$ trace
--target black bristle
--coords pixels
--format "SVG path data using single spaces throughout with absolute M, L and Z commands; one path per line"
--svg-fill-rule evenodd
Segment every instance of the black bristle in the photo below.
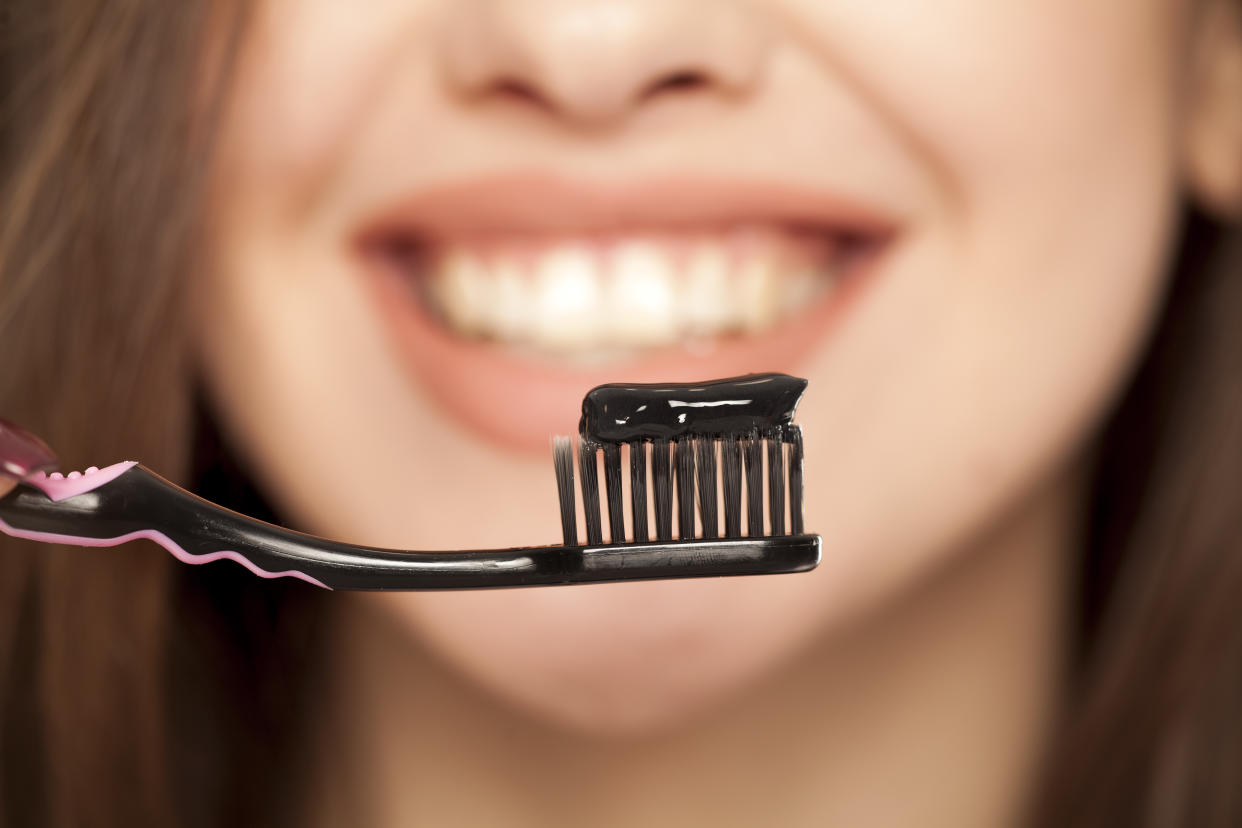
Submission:
M 669 440 L 657 439 L 652 442 L 652 476 L 656 530 L 658 541 L 672 541 L 673 481 L 670 454 L 671 447 Z
M 730 437 L 721 440 L 721 450 L 723 486 L 723 506 L 726 538 L 736 538 L 741 536 L 742 470 L 742 455 L 740 442 L 736 438 Z
M 691 541 L 690 551 L 724 538 L 720 546 L 732 549 L 738 539 L 817 540 L 805 535 L 804 474 L 805 451 L 802 430 L 791 420 L 807 381 L 781 374 L 759 374 L 701 383 L 669 384 L 605 384 L 591 390 L 584 401 L 579 438 L 555 438 L 553 447 L 564 544 L 581 547 L 643 545 L 629 550 L 637 557 L 650 551 L 646 545 Z M 581 492 L 583 517 L 577 517 L 575 492 Z M 585 537 L 580 534 L 578 520 L 585 524 Z M 583 549 L 592 554 L 609 550 Z
M 579 468 L 583 498 L 583 504 L 588 544 L 597 545 L 603 543 L 597 468 L 597 455 L 598 445 L 593 442 L 582 440 L 579 449 Z
M 674 446 L 678 507 L 678 524 L 679 536 L 682 540 L 695 538 L 694 467 L 693 443 L 691 438 L 683 437 L 674 441 Z
M 748 537 L 758 537 L 764 535 L 764 515 L 762 441 L 757 431 L 752 431 L 744 440 L 745 460 Z
M 790 446 L 789 465 L 789 490 L 790 502 L 791 534 L 800 535 L 804 532 L 803 499 L 803 445 L 802 434 L 800 426 L 787 426 L 786 435 Z
M 716 444 L 714 438 L 699 438 L 695 441 L 696 457 L 696 471 L 698 482 L 699 513 L 702 525 L 702 534 L 704 538 L 716 538 L 719 534 L 719 526 L 717 509 Z
M 785 490 L 784 459 L 781 430 L 777 428 L 768 432 L 768 479 L 769 517 L 772 536 L 780 536 L 785 534 Z
M 629 445 L 633 541 L 644 542 L 649 540 L 647 521 L 647 485 L 646 458 L 647 444 L 642 441 L 633 441 Z
M 574 464 L 571 439 L 567 437 L 555 437 L 553 442 L 554 460 L 563 537 L 565 546 L 572 546 L 577 544 L 574 481 Z
M 605 487 L 608 508 L 610 543 L 625 543 L 624 508 L 620 444 L 615 443 L 605 443 L 603 447 Z

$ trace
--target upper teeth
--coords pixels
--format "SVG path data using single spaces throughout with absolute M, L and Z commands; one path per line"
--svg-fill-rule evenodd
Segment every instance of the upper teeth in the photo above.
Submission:
M 832 257 L 819 250 L 815 256 L 795 244 L 735 244 L 726 239 L 701 239 L 688 244 L 633 237 L 607 246 L 580 240 L 560 241 L 535 248 L 454 244 L 442 246 L 425 272 L 419 274 L 433 309 L 450 326 L 461 334 L 519 343 L 557 352 L 669 345 L 687 338 L 762 331 L 826 293 L 835 284 L 838 269 Z

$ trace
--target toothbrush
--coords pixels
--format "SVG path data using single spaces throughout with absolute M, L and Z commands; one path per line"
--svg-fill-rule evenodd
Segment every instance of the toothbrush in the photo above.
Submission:
M 802 509 L 802 435 L 791 419 L 807 381 L 781 374 L 759 374 L 692 384 L 602 385 L 585 396 L 576 451 L 569 436 L 553 438 L 553 449 L 563 540 L 559 546 L 444 552 L 407 551 L 354 545 L 309 535 L 259 521 L 218 506 L 179 487 L 133 460 L 61 475 L 54 452 L 31 433 L 0 420 L 0 474 L 19 481 L 0 501 L 0 532 L 28 540 L 87 547 L 115 546 L 136 539 L 151 539 L 187 565 L 229 559 L 263 578 L 294 578 L 331 590 L 431 590 L 556 585 L 651 579 L 790 573 L 812 570 L 820 560 L 820 536 L 804 533 Z M 598 471 L 602 453 L 609 540 L 604 542 Z M 623 458 L 629 464 L 631 532 L 626 536 Z M 577 537 L 575 459 L 587 537 Z M 655 538 L 648 532 L 648 488 L 652 492 Z M 789 529 L 785 529 L 787 490 Z

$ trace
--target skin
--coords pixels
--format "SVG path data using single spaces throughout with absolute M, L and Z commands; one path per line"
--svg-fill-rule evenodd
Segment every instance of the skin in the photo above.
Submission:
M 751 824 L 784 813 L 784 823 L 1001 825 L 1018 814 L 1057 696 L 1063 598 L 1093 431 L 1132 369 L 1161 298 L 1179 203 L 1192 189 L 1221 210 L 1236 210 L 1242 186 L 1236 5 L 1175 0 L 1040 0 L 862 3 L 851 0 L 589 0 L 382 0 L 361 16 L 332 0 L 268 0 L 244 53 L 216 177 L 214 276 L 199 287 L 201 371 L 222 418 L 270 495 L 299 528 L 360 543 L 443 549 L 549 543 L 560 537 L 549 458 L 491 444 L 446 414 L 405 370 L 364 294 L 351 234 L 392 196 L 394 178 L 416 189 L 501 171 L 560 171 L 586 177 L 690 169 L 708 175 L 756 174 L 831 191 L 845 180 L 900 218 L 900 232 L 864 296 L 798 369 L 812 383 L 798 418 L 807 433 L 807 525 L 824 536 L 825 561 L 815 573 L 793 577 L 454 594 L 341 596 L 342 718 L 320 746 L 338 769 L 343 754 L 359 774 L 323 773 L 318 815 L 369 808 L 378 824 L 414 819 L 461 824 Z M 674 96 L 636 97 L 663 65 L 706 38 L 711 81 Z M 517 65 L 535 96 L 479 95 Z M 743 27 L 706 25 L 739 14 Z

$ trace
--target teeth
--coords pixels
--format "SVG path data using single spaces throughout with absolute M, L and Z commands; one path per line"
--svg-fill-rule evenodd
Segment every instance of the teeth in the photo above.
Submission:
M 590 249 L 583 246 L 568 245 L 555 248 L 538 260 L 535 267 L 532 316 L 534 344 L 545 348 L 567 350 L 592 345 L 598 337 L 603 310 L 601 281 L 598 274 L 600 268 L 593 259 Z
M 777 317 L 780 298 L 778 277 L 773 261 L 763 257 L 756 257 L 744 261 L 739 269 L 737 284 L 742 315 L 741 321 L 744 330 L 750 333 L 756 333 L 770 327 Z
M 814 302 L 823 294 L 824 281 L 813 269 L 805 268 L 793 274 L 779 294 L 781 313 L 786 314 L 793 314 L 803 310 Z
M 500 256 L 490 271 L 491 278 L 484 281 L 489 290 L 485 290 L 482 309 L 488 321 L 484 332 L 501 339 L 521 341 L 529 337 L 533 297 L 523 270 L 517 261 Z
M 446 325 L 462 335 L 510 342 L 559 353 L 660 346 L 717 336 L 766 331 L 830 293 L 840 272 L 821 249 L 814 255 L 793 244 L 738 245 L 728 238 L 711 238 L 674 244 L 662 239 L 634 238 L 607 245 L 583 240 L 532 245 L 492 245 L 486 255 L 467 245 L 446 245 L 427 272 L 416 275 L 425 281 L 424 296 Z
M 638 241 L 619 244 L 612 257 L 609 294 L 614 303 L 609 309 L 610 328 L 616 343 L 641 346 L 654 346 L 674 343 L 679 338 L 678 311 L 685 306 L 676 293 L 676 269 L 670 255 L 653 244 Z
M 445 257 L 435 278 L 428 281 L 434 301 L 454 328 L 463 333 L 472 335 L 477 334 L 483 329 L 485 318 L 489 315 L 488 274 L 482 263 L 475 257 L 463 251 L 453 251 Z
M 699 336 L 708 335 L 735 327 L 737 323 L 736 304 L 730 294 L 729 275 L 731 262 L 722 245 L 707 243 L 697 245 L 691 255 L 686 269 L 685 300 L 686 327 L 691 334 Z

